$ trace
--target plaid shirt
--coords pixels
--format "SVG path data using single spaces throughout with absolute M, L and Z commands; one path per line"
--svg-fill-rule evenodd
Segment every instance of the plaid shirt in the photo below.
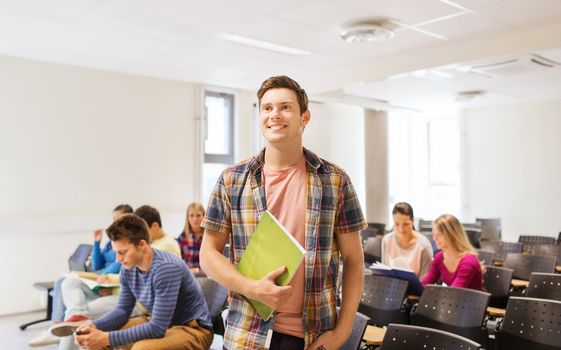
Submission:
M 178 243 L 180 248 L 183 260 L 184 260 L 189 268 L 200 268 L 199 259 L 199 254 L 201 246 L 202 240 L 202 235 L 197 239 L 190 231 L 188 235 L 188 239 L 185 238 L 183 231 L 177 238 Z
M 306 168 L 307 207 L 306 211 L 305 242 L 306 255 L 304 260 L 305 276 L 305 289 L 303 319 L 306 348 L 321 334 L 336 327 L 336 285 L 339 269 L 340 256 L 334 235 L 360 231 L 367 226 L 362 213 L 356 193 L 347 174 L 337 166 L 319 158 L 313 152 L 303 149 L 307 161 Z M 266 209 L 266 201 L 262 173 L 265 149 L 260 154 L 253 158 L 227 168 L 218 179 L 210 199 L 207 212 L 202 224 L 208 231 L 230 233 L 231 252 L 230 258 L 235 265 L 239 262 L 261 216 Z M 268 332 L 273 329 L 274 317 L 264 322 L 242 295 L 234 293 L 231 301 L 224 340 L 224 344 L 227 349 L 264 349 Z

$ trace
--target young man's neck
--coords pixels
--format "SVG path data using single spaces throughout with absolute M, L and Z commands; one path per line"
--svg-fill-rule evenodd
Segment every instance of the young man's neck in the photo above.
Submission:
M 285 145 L 269 144 L 266 145 L 265 156 L 265 164 L 270 168 L 274 170 L 282 170 L 293 166 L 297 164 L 304 156 L 302 142 L 289 145 L 290 146 Z
M 151 266 L 152 265 L 153 257 L 153 251 L 151 247 L 149 246 L 145 246 L 146 252 L 142 261 L 141 264 L 137 265 L 138 269 L 142 272 L 147 272 Z

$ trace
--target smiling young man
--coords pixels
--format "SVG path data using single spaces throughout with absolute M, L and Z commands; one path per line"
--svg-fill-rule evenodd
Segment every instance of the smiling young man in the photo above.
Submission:
M 304 128 L 311 121 L 307 95 L 297 82 L 286 76 L 275 76 L 264 81 L 258 92 L 261 131 L 266 140 L 266 148 L 253 158 L 226 169 L 219 178 L 212 194 L 203 224 L 205 230 L 200 255 L 202 270 L 233 292 L 228 314 L 224 343 L 225 349 L 338 349 L 350 335 L 362 290 L 364 267 L 359 231 L 366 226 L 355 191 L 348 176 L 341 168 L 320 158 L 310 151 L 303 148 L 302 140 Z M 306 249 L 305 259 L 289 285 L 283 287 L 275 285 L 274 280 L 284 272 L 284 267 L 273 271 L 261 280 L 251 280 L 240 274 L 234 267 L 240 260 L 264 210 L 269 210 Z M 274 316 L 267 321 L 262 320 L 245 297 L 261 301 L 275 309 Z M 336 311 L 336 284 L 341 259 L 344 267 L 343 296 L 339 318 Z M 229 238 L 232 247 L 231 264 L 221 253 Z
M 115 221 L 107 230 L 118 260 L 123 266 L 120 273 L 121 290 L 117 307 L 99 319 L 77 329 L 76 341 L 83 348 L 90 350 L 101 349 L 107 346 L 116 347 L 133 343 L 132 350 L 183 349 L 208 349 L 212 341 L 212 324 L 201 288 L 182 260 L 174 255 L 150 247 L 148 227 L 145 221 L 137 215 L 127 214 Z M 148 317 L 144 316 L 129 319 L 137 300 L 141 302 L 148 312 Z

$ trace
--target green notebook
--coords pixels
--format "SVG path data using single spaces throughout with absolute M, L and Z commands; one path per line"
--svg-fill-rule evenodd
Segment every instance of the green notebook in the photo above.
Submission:
M 282 266 L 286 266 L 287 271 L 276 279 L 276 285 L 285 286 L 290 282 L 303 259 L 305 252 L 304 248 L 297 241 L 278 221 L 269 211 L 265 211 L 239 263 L 236 267 L 238 271 L 247 277 L 255 280 L 259 280 L 272 271 Z M 258 301 L 248 299 L 249 301 L 264 320 L 268 320 L 271 316 L 274 310 L 270 307 Z

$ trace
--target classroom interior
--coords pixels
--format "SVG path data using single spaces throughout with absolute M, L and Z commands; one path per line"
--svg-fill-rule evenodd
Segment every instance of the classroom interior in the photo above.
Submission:
M 285 74 L 298 81 L 309 94 L 312 118 L 304 134 L 304 146 L 344 168 L 351 177 L 368 222 L 384 223 L 391 230 L 391 208 L 397 201 L 411 202 L 417 217 L 430 220 L 447 211 L 469 224 L 477 218 L 501 218 L 503 242 L 517 242 L 521 235 L 556 237 L 561 233 L 561 136 L 561 2 L 557 0 L 380 0 L 196 1 L 169 0 L 165 2 L 120 0 L 116 2 L 87 0 L 0 1 L 0 272 L 9 283 L 0 297 L 0 319 L 45 309 L 45 294 L 31 286 L 37 281 L 51 281 L 68 269 L 68 258 L 79 243 L 90 243 L 93 229 L 110 225 L 112 208 L 121 203 L 154 205 L 163 215 L 163 230 L 176 237 L 182 228 L 186 205 L 194 200 L 205 203 L 220 167 L 251 157 L 264 145 L 257 126 L 256 89 L 269 76 Z M 227 98 L 229 115 L 209 129 L 209 98 Z M 208 156 L 208 135 L 214 132 L 218 139 L 230 141 L 226 158 Z M 357 35 L 372 35 L 371 42 L 349 42 L 341 37 L 355 29 L 368 30 Z

